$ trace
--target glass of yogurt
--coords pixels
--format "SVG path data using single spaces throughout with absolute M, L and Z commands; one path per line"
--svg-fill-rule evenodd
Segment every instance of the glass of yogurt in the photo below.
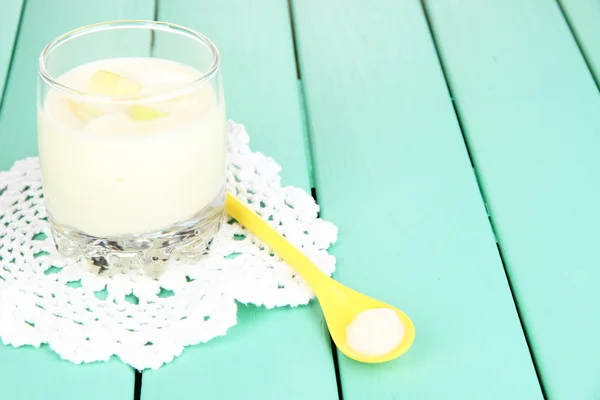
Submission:
M 197 259 L 207 253 L 224 217 L 227 142 L 225 123 L 225 104 L 220 73 L 219 52 L 206 36 L 187 28 L 168 23 L 145 21 L 113 21 L 82 27 L 59 37 L 46 46 L 39 59 L 38 112 L 38 146 L 45 203 L 54 240 L 59 252 L 68 257 L 83 257 L 101 271 L 123 263 L 138 263 L 150 271 L 163 270 L 171 259 Z

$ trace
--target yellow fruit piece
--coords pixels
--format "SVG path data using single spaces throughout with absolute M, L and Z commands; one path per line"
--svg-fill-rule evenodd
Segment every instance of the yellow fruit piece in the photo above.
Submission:
M 86 122 L 97 117 L 101 115 L 100 111 L 84 103 L 71 100 L 67 99 L 68 104 L 70 109 L 82 122 Z
M 98 70 L 88 82 L 87 91 L 95 94 L 115 96 L 131 96 L 137 94 L 141 89 L 140 85 L 113 72 L 102 70 Z
M 127 111 L 132 118 L 137 121 L 147 121 L 167 116 L 169 114 L 150 107 L 139 105 L 134 105 L 129 107 Z

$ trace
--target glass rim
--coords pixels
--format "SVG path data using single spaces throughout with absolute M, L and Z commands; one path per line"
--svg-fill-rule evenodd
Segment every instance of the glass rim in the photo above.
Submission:
M 42 51 L 38 60 L 38 73 L 45 83 L 57 90 L 73 97 L 83 97 L 90 101 L 118 103 L 136 102 L 142 100 L 158 101 L 183 95 L 195 89 L 209 81 L 218 72 L 220 65 L 220 57 L 217 47 L 208 37 L 192 29 L 174 23 L 148 20 L 112 20 L 83 26 L 67 32 L 59 36 L 47 44 Z M 47 69 L 46 65 L 48 56 L 57 48 L 73 39 L 93 33 L 120 29 L 141 29 L 156 30 L 183 35 L 187 37 L 201 42 L 207 46 L 212 56 L 211 66 L 198 78 L 177 88 L 166 92 L 154 94 L 126 96 L 116 96 L 96 94 L 73 88 L 58 81 Z

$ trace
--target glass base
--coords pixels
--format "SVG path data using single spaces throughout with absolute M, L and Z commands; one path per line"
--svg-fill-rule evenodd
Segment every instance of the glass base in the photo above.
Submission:
M 197 260 L 208 253 L 213 240 L 224 219 L 224 192 L 209 205 L 189 219 L 178 223 L 162 230 L 143 234 L 136 234 L 101 238 L 92 236 L 75 229 L 62 225 L 49 216 L 50 227 L 58 252 L 67 257 L 74 258 L 83 257 L 99 273 L 122 266 L 130 267 L 134 263 L 143 268 L 148 275 L 158 276 L 164 272 L 170 261 L 179 260 Z

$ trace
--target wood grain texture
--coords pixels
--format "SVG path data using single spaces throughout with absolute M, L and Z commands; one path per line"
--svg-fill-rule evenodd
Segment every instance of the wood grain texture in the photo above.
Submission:
M 548 398 L 574 400 L 600 398 L 600 319 L 596 317 L 600 308 L 600 257 L 598 250 L 600 217 L 598 181 L 600 174 L 600 94 L 557 4 L 551 0 L 520 1 L 516 0 L 496 1 L 463 0 L 452 2 L 426 1 L 427 6 L 468 142 L 488 203 L 499 242 Z
M 324 217 L 340 226 L 340 239 L 334 251 L 339 260 L 338 277 L 345 284 L 398 306 L 410 315 L 416 325 L 416 339 L 412 348 L 399 359 L 382 365 L 362 365 L 339 355 L 344 400 L 388 399 L 542 399 L 540 389 L 486 214 L 419 1 L 390 1 L 296 0 L 293 4 L 302 78 L 305 88 L 314 152 L 317 193 Z
M 18 30 L 23 0 L 0 0 L 0 105 L 2 104 L 2 100 L 5 82 L 9 71 L 13 48 L 16 36 Z
M 36 126 L 36 99 L 37 59 L 43 47 L 58 35 L 82 25 L 105 20 L 126 18 L 153 19 L 153 0 L 112 0 L 101 2 L 83 2 L 75 0 L 27 0 L 20 33 L 17 39 L 12 70 L 7 83 L 6 94 L 0 114 L 0 170 L 8 169 L 16 159 L 37 155 Z M 35 399 L 62 400 L 86 399 L 91 400 L 132 400 L 134 390 L 134 374 L 132 369 L 115 359 L 107 363 L 100 363 L 78 366 L 62 360 L 47 347 L 36 349 L 29 347 L 14 348 L 0 344 L 0 399 L 31 400 Z
M 574 33 L 578 40 L 581 50 L 585 57 L 594 76 L 598 86 L 600 86 L 600 2 L 593 0 L 559 0 L 566 17 Z
M 215 339 L 205 344 L 187 348 L 179 358 L 157 371 L 147 371 L 143 373 L 142 400 L 176 399 L 236 399 L 337 400 L 338 396 L 329 338 L 319 306 L 314 302 L 308 306 L 268 310 L 240 305 L 238 313 L 238 325 L 232 328 L 225 337 Z M 283 183 L 310 190 L 302 116 L 287 3 L 279 0 L 254 1 L 250 0 L 202 1 L 169 0 L 159 2 L 159 19 L 186 25 L 203 33 L 213 40 L 220 50 L 228 117 L 245 125 L 251 137 L 252 149 L 273 157 L 283 168 L 282 173 Z M 159 40 L 156 44 L 156 54 L 160 56 L 161 44 Z

